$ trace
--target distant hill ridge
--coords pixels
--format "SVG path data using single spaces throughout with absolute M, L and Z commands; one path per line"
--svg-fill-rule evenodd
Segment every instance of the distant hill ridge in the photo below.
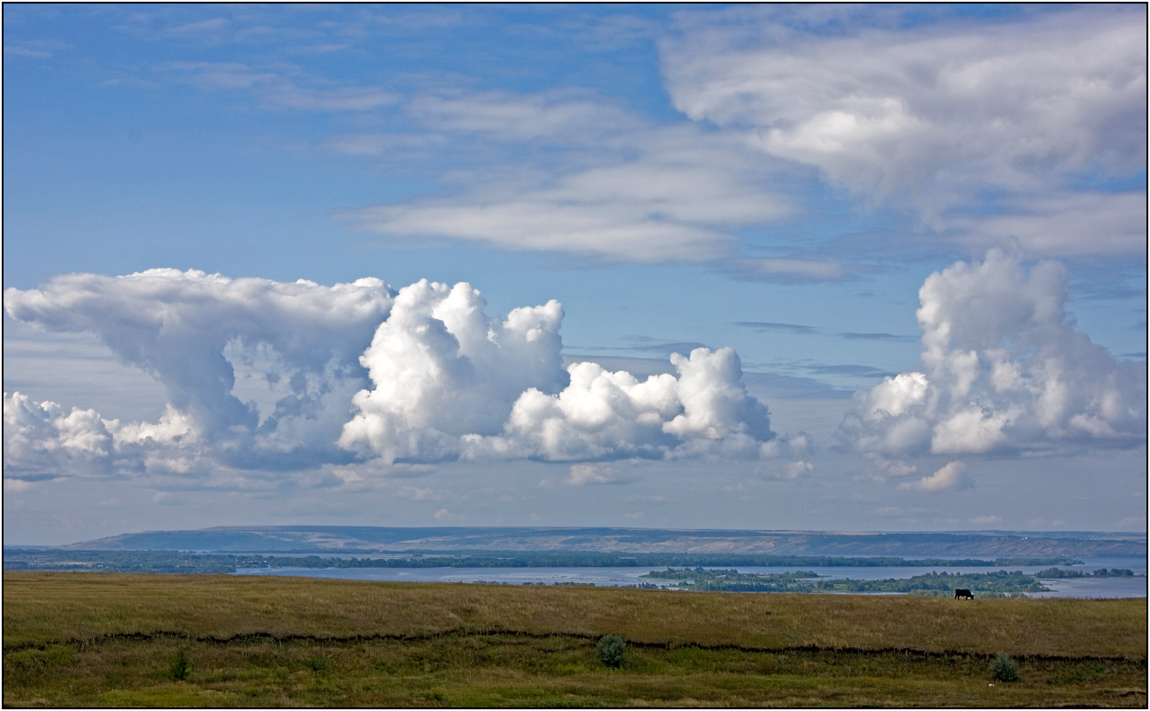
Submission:
M 701 553 L 866 556 L 1147 556 L 1146 534 L 1074 532 L 1042 533 L 997 531 L 929 533 L 696 530 L 604 528 L 527 528 L 292 526 L 239 526 L 180 531 L 159 531 L 124 534 L 60 547 L 75 550 L 171 550 L 233 552 L 373 553 L 485 551 L 567 551 L 625 553 Z

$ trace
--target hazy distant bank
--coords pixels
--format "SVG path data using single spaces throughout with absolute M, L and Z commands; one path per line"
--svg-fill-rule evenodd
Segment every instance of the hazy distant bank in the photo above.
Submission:
M 459 527 L 421 528 L 323 526 L 277 526 L 273 527 L 218 527 L 198 530 L 131 533 L 62 547 L 75 550 L 173 550 L 235 552 L 366 553 L 480 551 L 558 551 L 628 553 L 700 553 L 923 557 L 1006 556 L 1146 557 L 1147 543 L 1146 534 L 1079 532 L 968 532 L 920 533 L 694 530 L 599 528 L 476 528 Z

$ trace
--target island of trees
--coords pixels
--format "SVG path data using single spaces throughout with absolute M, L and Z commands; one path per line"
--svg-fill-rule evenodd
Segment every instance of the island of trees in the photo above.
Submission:
M 1128 569 L 1100 569 L 1092 573 L 1053 568 L 1030 574 L 1014 571 L 996 571 L 984 573 L 959 573 L 933 572 L 908 578 L 873 580 L 829 579 L 811 571 L 759 574 L 740 573 L 733 569 L 709 569 L 697 567 L 693 569 L 669 569 L 645 574 L 644 578 L 676 581 L 673 586 L 679 589 L 698 591 L 739 592 L 844 593 L 895 593 L 932 596 L 949 596 L 957 589 L 971 589 L 977 597 L 998 597 L 1050 591 L 1041 580 L 1095 577 L 1134 577 L 1134 572 Z

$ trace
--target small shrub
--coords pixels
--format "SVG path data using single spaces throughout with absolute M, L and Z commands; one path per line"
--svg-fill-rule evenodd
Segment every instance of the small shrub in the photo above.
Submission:
M 46 672 L 50 673 L 53 668 L 65 666 L 72 663 L 75 651 L 72 646 L 50 644 L 41 649 L 28 649 L 10 652 L 5 652 L 3 659 L 4 675 L 19 674 L 34 676 L 42 674 Z
M 1018 664 L 1010 655 L 1003 653 L 998 653 L 991 663 L 991 670 L 993 675 L 997 680 L 1005 682 L 1012 682 L 1018 680 Z
M 189 669 L 189 664 L 186 653 L 184 649 L 180 649 L 169 667 L 169 675 L 173 680 L 180 681 L 186 680 Z
M 603 664 L 609 667 L 616 668 L 621 667 L 624 662 L 626 645 L 622 637 L 617 634 L 608 634 L 601 638 L 598 643 L 597 648 L 598 655 Z
M 311 656 L 304 660 L 304 663 L 307 668 L 315 674 L 325 674 L 329 671 L 329 667 L 327 659 L 321 656 Z

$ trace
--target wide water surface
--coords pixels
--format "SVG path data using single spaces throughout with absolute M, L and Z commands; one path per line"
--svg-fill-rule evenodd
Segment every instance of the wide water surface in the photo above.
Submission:
M 665 570 L 665 567 L 593 567 L 361 568 L 325 568 L 282 567 L 237 570 L 235 575 L 295 576 L 354 580 L 459 583 L 538 584 L 575 584 L 600 586 L 633 587 L 653 584 L 663 588 L 676 581 L 640 577 L 654 570 Z M 1034 574 L 1052 566 L 979 566 L 831 567 L 787 566 L 773 567 L 735 566 L 740 573 L 777 573 L 802 570 L 832 579 L 878 580 L 908 578 L 933 572 L 974 573 L 1008 570 Z M 1053 592 L 1033 593 L 1029 597 L 1117 598 L 1147 597 L 1147 577 L 1125 578 L 1098 578 L 1057 579 L 1043 582 Z M 1148 562 L 1141 558 L 1084 559 L 1085 565 L 1058 567 L 1091 573 L 1099 568 L 1125 568 L 1145 577 Z M 731 566 L 718 566 L 727 570 Z

